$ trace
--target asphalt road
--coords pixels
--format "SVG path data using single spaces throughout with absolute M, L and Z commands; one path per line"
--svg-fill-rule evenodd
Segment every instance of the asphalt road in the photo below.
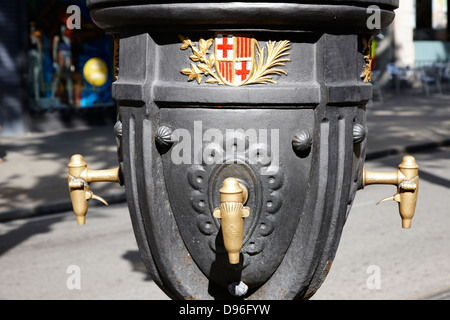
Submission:
M 369 186 L 358 192 L 351 212 L 345 226 L 338 251 L 329 275 L 313 299 L 360 299 L 364 300 L 377 299 L 450 299 L 450 148 L 414 155 L 419 165 L 420 186 L 416 210 L 411 229 L 401 229 L 401 222 L 396 203 L 392 201 L 376 205 L 379 200 L 392 196 L 396 191 L 396 186 Z M 402 156 L 392 156 L 380 160 L 367 162 L 365 166 L 368 170 L 379 171 L 393 171 L 401 160 Z M 378 277 L 378 283 L 374 280 Z
M 450 148 L 414 155 L 420 167 L 420 189 L 416 213 L 410 230 L 402 229 L 396 203 L 392 202 L 375 205 L 379 200 L 393 195 L 397 189 L 393 186 L 369 186 L 358 193 L 346 224 L 337 254 L 328 277 L 313 299 L 317 300 L 340 299 L 348 300 L 395 299 L 450 299 Z M 0 224 L 0 299 L 46 300 L 51 299 L 95 299 L 106 300 L 169 299 L 147 276 L 139 255 L 126 205 L 116 205 L 109 207 L 94 207 L 89 210 L 86 226 L 76 226 L 75 216 L 69 212 Z M 393 171 L 401 160 L 401 156 L 393 156 L 365 163 L 368 170 Z

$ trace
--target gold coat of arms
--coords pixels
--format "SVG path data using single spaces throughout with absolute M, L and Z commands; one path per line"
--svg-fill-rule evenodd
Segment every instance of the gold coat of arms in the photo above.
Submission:
M 216 33 L 214 38 L 205 40 L 201 37 L 197 45 L 189 38 L 179 36 L 183 43 L 180 49 L 184 50 L 191 48 L 193 54 L 189 57 L 193 62 L 189 68 L 182 69 L 181 73 L 188 76 L 188 81 L 196 79 L 200 85 L 203 76 L 207 77 L 206 83 L 212 83 L 223 84 L 231 86 L 239 86 L 256 83 L 276 83 L 272 76 L 282 74 L 287 75 L 286 71 L 277 67 L 284 66 L 286 62 L 291 60 L 285 57 L 289 54 L 290 42 L 286 40 L 277 42 L 268 41 L 262 49 L 257 40 L 251 36 L 225 33 Z M 214 42 L 214 48 L 211 48 Z

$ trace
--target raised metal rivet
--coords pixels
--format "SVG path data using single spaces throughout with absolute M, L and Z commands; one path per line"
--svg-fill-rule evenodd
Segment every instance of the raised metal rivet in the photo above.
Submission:
M 292 144 L 294 151 L 298 156 L 303 158 L 304 157 L 308 156 L 311 150 L 312 143 L 312 139 L 308 131 L 304 130 L 298 132 L 293 136 L 292 140 Z
M 155 138 L 157 143 L 160 145 L 165 146 L 170 146 L 172 143 L 173 145 L 172 135 L 174 130 L 171 128 L 167 126 L 159 126 L 155 134 Z
M 360 124 L 355 124 L 353 127 L 353 141 L 355 144 L 360 143 L 366 138 L 367 134 L 367 128 L 364 126 Z
M 122 137 L 122 123 L 121 121 L 117 121 L 115 125 L 114 126 L 114 130 L 115 136 L 119 139 L 123 138 Z

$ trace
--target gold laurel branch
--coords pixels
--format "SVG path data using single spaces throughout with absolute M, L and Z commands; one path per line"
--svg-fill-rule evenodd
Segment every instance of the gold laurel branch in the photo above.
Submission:
M 371 81 L 371 74 L 372 70 L 371 69 L 370 62 L 368 62 L 364 68 L 364 69 L 361 75 L 361 79 L 366 83 L 372 82 Z
M 200 38 L 199 43 L 199 48 L 197 48 L 193 42 L 188 38 L 179 35 L 180 39 L 183 43 L 180 49 L 184 50 L 190 47 L 193 53 L 189 58 L 193 61 L 197 63 L 196 65 L 191 63 L 191 68 L 182 69 L 181 73 L 188 75 L 188 81 L 194 80 L 195 78 L 200 85 L 202 78 L 201 74 L 204 74 L 206 76 L 210 75 L 213 77 L 206 80 L 207 83 L 217 83 L 222 84 L 222 82 L 218 76 L 214 72 L 213 68 L 215 64 L 215 57 L 212 53 L 208 58 L 207 53 L 213 42 L 212 38 L 205 40 L 202 38 Z
M 188 79 L 188 81 L 194 80 L 195 78 L 200 85 L 202 78 L 201 73 L 202 73 L 198 68 L 197 66 L 191 63 L 190 68 L 182 69 L 181 72 L 182 73 L 189 76 Z
M 372 36 L 368 37 L 370 38 L 362 38 L 362 43 L 363 49 L 362 51 L 364 55 L 365 65 L 363 71 L 361 75 L 361 79 L 366 83 L 372 82 L 371 81 L 371 75 L 372 69 L 371 71 L 372 59 Z
M 113 59 L 114 67 L 114 76 L 115 80 L 118 80 L 119 68 L 119 62 L 120 44 L 120 39 L 118 34 L 114 34 L 116 35 L 113 35 L 114 45 L 114 51 L 113 49 L 114 55 Z
M 281 69 L 277 68 L 273 68 L 279 66 L 284 66 L 285 62 L 289 62 L 291 59 L 281 58 L 290 54 L 287 52 L 290 48 L 290 41 L 285 40 L 278 43 L 270 41 L 266 44 L 267 52 L 267 58 L 265 58 L 265 48 L 261 49 L 258 42 L 256 40 L 256 44 L 258 49 L 258 63 L 257 68 L 252 76 L 248 81 L 247 84 L 256 83 L 273 83 L 275 84 L 278 83 L 271 78 L 270 75 L 278 75 L 282 74 L 287 75 L 287 72 Z
M 276 84 L 277 82 L 272 79 L 271 75 L 287 75 L 287 72 L 282 69 L 274 67 L 284 66 L 290 59 L 282 58 L 289 55 L 290 41 L 286 40 L 278 42 L 269 41 L 262 50 L 257 40 L 256 44 L 258 51 L 258 64 L 252 76 L 244 84 L 260 83 L 262 84 L 271 83 Z M 207 53 L 213 42 L 212 38 L 205 40 L 200 37 L 199 44 L 199 48 L 189 39 L 180 35 L 179 38 L 183 43 L 180 49 L 184 50 L 190 47 L 193 53 L 189 58 L 198 64 L 191 64 L 190 68 L 182 69 L 181 73 L 188 75 L 188 81 L 196 80 L 200 84 L 202 79 L 202 75 L 209 76 L 213 78 L 206 79 L 206 83 L 212 83 L 225 84 L 214 71 L 215 61 L 215 57 L 213 53 L 208 57 Z M 267 59 L 265 56 L 265 50 L 267 47 Z

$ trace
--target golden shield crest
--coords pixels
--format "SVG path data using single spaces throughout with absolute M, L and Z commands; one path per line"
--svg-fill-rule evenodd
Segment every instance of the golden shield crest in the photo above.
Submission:
M 184 50 L 191 48 L 193 54 L 189 58 L 195 63 L 191 63 L 190 68 L 181 69 L 181 73 L 188 76 L 188 81 L 196 80 L 199 85 L 202 81 L 203 76 L 207 77 L 206 83 L 211 83 L 222 84 L 232 86 L 239 86 L 258 83 L 262 84 L 269 83 L 277 84 L 273 76 L 282 74 L 287 75 L 286 71 L 277 67 L 284 66 L 286 62 L 291 60 L 285 57 L 289 55 L 290 41 L 286 40 L 280 41 L 268 41 L 262 49 L 257 40 L 251 36 L 218 32 L 215 37 L 205 40 L 202 37 L 198 42 L 198 47 L 189 37 L 179 36 L 183 43 L 180 49 Z M 214 43 L 213 51 L 210 49 Z

